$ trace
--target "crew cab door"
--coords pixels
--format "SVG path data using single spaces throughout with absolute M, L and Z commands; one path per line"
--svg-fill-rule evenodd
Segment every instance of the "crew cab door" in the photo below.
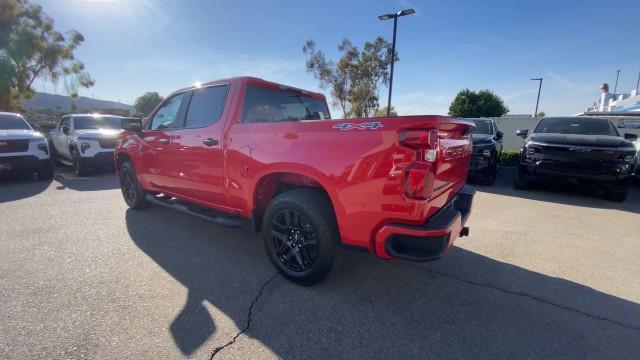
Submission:
M 171 183 L 172 179 L 168 175 L 166 169 L 170 165 L 166 162 L 177 161 L 170 153 L 171 143 L 171 139 L 176 128 L 181 127 L 184 120 L 184 115 L 190 94 L 186 92 L 177 94 L 165 100 L 159 108 L 151 115 L 142 132 L 143 147 L 140 153 L 140 162 L 136 167 L 138 174 L 143 182 L 161 190 L 169 190 L 173 188 Z
M 225 206 L 224 148 L 223 143 L 225 122 L 224 109 L 229 90 L 229 84 L 216 85 L 193 89 L 190 94 L 183 127 L 173 131 L 169 153 L 170 161 L 165 161 L 167 175 L 170 179 L 170 191 L 175 194 L 184 198 L 208 205 L 221 207 Z

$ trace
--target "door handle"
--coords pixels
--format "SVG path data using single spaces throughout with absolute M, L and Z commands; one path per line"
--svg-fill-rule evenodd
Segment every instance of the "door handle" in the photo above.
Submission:
M 218 145 L 219 141 L 211 138 L 208 138 L 204 140 L 203 139 L 202 143 L 207 146 L 213 146 Z
M 169 144 L 169 140 L 167 139 L 159 139 L 159 143 L 163 145 Z

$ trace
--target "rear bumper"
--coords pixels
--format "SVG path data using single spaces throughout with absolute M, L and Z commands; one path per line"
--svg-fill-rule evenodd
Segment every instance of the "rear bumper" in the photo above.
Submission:
M 433 216 L 424 224 L 417 226 L 398 224 L 389 224 L 382 227 L 375 236 L 375 245 L 376 255 L 382 258 L 390 259 L 395 258 L 409 261 L 422 262 L 437 260 L 444 255 L 453 244 L 457 237 L 467 235 L 468 230 L 464 226 L 470 214 L 475 191 L 473 187 L 467 185 L 445 206 Z

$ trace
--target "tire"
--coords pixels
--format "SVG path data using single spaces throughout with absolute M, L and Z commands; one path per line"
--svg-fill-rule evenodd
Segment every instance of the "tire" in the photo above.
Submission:
M 496 179 L 497 169 L 497 164 L 495 164 L 489 168 L 486 174 L 478 179 L 477 181 L 480 185 L 489 186 L 493 185 Z
M 520 190 L 526 190 L 529 186 L 529 182 L 523 177 L 521 175 L 519 170 L 518 169 L 515 177 L 514 180 L 514 188 Z
M 324 280 L 330 273 L 337 263 L 339 234 L 337 224 L 330 200 L 320 191 L 312 189 L 295 189 L 283 193 L 274 198 L 266 209 L 262 229 L 262 236 L 267 253 L 271 262 L 284 277 L 295 283 L 305 286 L 312 286 Z
M 614 202 L 624 202 L 628 196 L 630 191 L 630 186 L 620 190 L 621 189 L 615 190 L 609 190 L 606 195 L 607 199 Z
M 53 179 L 54 175 L 54 170 L 53 163 L 47 163 L 49 164 L 43 166 L 37 171 L 38 177 L 38 179 L 45 180 L 49 180 Z
M 79 177 L 83 177 L 88 175 L 88 170 L 85 162 L 80 155 L 76 149 L 73 149 L 71 152 L 72 160 L 73 164 L 73 168 L 75 175 Z
M 122 195 L 127 205 L 133 209 L 143 209 L 148 207 L 152 204 L 146 199 L 146 192 L 139 182 L 135 173 L 135 171 L 130 161 L 125 161 L 120 165 L 119 174 L 119 178 Z

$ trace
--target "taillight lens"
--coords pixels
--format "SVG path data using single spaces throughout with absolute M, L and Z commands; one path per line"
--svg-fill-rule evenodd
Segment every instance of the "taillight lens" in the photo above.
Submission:
M 429 130 L 407 130 L 400 133 L 400 144 L 407 147 L 419 150 L 419 161 L 435 162 L 437 160 L 438 134 L 438 130 L 434 129 Z
M 406 172 L 404 192 L 407 197 L 418 200 L 425 200 L 431 197 L 433 190 L 435 170 L 433 163 L 417 162 L 407 166 Z

